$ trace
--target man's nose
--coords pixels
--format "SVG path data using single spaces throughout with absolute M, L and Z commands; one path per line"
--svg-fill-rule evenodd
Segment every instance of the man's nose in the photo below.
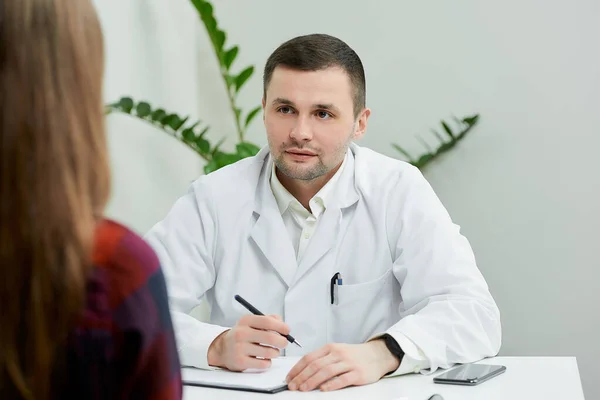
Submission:
M 290 133 L 290 137 L 296 141 L 300 142 L 304 141 L 308 141 L 312 139 L 312 130 L 310 126 L 309 121 L 304 117 L 298 117 Z

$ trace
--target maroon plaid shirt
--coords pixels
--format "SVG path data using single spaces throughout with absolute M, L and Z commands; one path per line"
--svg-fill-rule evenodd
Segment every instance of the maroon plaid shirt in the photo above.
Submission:
M 72 394 L 81 399 L 182 399 L 182 389 L 180 367 L 171 318 L 169 313 L 166 286 L 159 262 L 155 254 L 142 238 L 126 228 L 112 221 L 102 221 L 97 229 L 93 261 L 94 268 L 88 282 L 87 303 L 84 312 L 70 335 L 66 356 L 66 378 L 58 381 L 58 398 L 68 398 Z

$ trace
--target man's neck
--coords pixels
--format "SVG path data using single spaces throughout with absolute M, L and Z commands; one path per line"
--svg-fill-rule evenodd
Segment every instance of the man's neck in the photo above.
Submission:
M 329 180 L 333 177 L 340 167 L 341 163 L 338 166 L 326 174 L 313 180 L 302 180 L 290 178 L 283 174 L 276 167 L 276 175 L 283 187 L 285 187 L 291 195 L 295 197 L 302 205 L 306 209 L 310 211 L 309 201 L 329 182 Z

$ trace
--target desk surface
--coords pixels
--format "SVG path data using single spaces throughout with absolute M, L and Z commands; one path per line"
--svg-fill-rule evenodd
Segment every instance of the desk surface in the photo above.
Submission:
M 348 400 L 352 399 L 391 400 L 425 400 L 435 393 L 442 395 L 445 400 L 507 400 L 530 400 L 534 399 L 547 400 L 584 400 L 583 392 L 576 360 L 574 357 L 498 357 L 481 361 L 481 363 L 506 365 L 507 369 L 505 373 L 475 387 L 434 384 L 432 378 L 444 371 L 437 372 L 428 376 L 416 374 L 383 379 L 375 384 L 358 387 L 353 387 L 326 393 L 315 391 L 306 393 L 286 391 L 275 394 L 264 394 L 218 389 L 191 387 L 184 386 L 184 400 L 214 400 L 237 399 L 246 400 L 269 399 L 276 400 L 299 399 L 331 399 Z

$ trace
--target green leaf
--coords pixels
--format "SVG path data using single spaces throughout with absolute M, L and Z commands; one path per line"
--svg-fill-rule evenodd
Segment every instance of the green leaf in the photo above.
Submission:
M 217 170 L 219 167 L 216 160 L 214 159 L 211 160 L 211 161 L 207 163 L 204 167 L 204 170 L 205 174 L 208 174 Z
M 209 153 L 210 149 L 210 144 L 207 140 L 202 137 L 196 137 L 195 140 L 195 142 L 199 149 L 203 154 L 205 154 Z
M 219 168 L 228 165 L 232 164 L 242 159 L 242 158 L 239 154 L 235 153 L 218 153 L 216 157 L 214 158 L 217 160 L 217 164 Z
M 254 71 L 254 66 L 250 66 L 243 70 L 235 79 L 236 92 L 238 92 L 245 82 L 250 78 Z
M 455 142 L 449 142 L 442 144 L 437 151 L 438 153 L 442 153 L 447 151 L 454 147 Z
M 220 151 L 213 148 L 211 152 L 212 158 L 212 159 L 216 160 L 224 153 Z M 218 165 L 218 162 L 217 163 Z
M 185 128 L 181 133 L 182 138 L 187 141 L 190 142 L 196 141 L 195 140 L 195 134 L 193 130 L 193 128 Z
M 213 13 L 213 8 L 211 4 L 206 1 L 202 0 L 192 0 L 192 2 L 202 17 L 211 16 Z
M 180 120 L 179 123 L 172 123 L 170 126 L 176 131 L 182 128 L 185 123 L 186 123 L 189 118 L 189 116 Z
M 257 154 L 260 149 L 259 147 L 251 143 L 246 142 L 242 142 L 237 144 L 236 145 L 237 154 L 241 156 L 240 157 L 244 158 L 253 156 Z
M 250 111 L 246 118 L 244 127 L 247 127 L 256 115 L 261 111 L 262 107 L 263 106 L 257 106 L 257 107 Z
M 134 106 L 134 102 L 132 98 L 126 97 L 122 97 L 119 101 L 117 105 L 123 112 L 127 113 L 131 113 L 132 110 Z
M 465 117 L 463 120 L 465 123 L 471 126 L 475 125 L 478 121 L 479 117 L 479 113 L 475 115 L 470 117 Z
M 150 104 L 146 102 L 139 102 L 136 108 L 136 112 L 138 116 L 143 118 L 148 116 L 151 114 L 152 110 Z
M 446 122 L 442 120 L 441 123 L 444 129 L 451 139 L 454 139 L 454 134 L 450 128 L 446 123 Z
M 239 122 L 242 110 L 239 108 L 235 107 L 234 109 L 236 120 Z
M 217 30 L 214 35 L 215 41 L 215 46 L 218 50 L 222 51 L 224 45 L 226 40 L 226 33 L 221 30 Z
M 178 115 L 174 114 L 169 114 L 161 120 L 161 123 L 166 126 L 170 126 L 173 130 L 177 131 L 183 124 L 184 122 Z
M 416 164 L 420 167 L 422 167 L 430 161 L 433 157 L 433 155 L 431 154 L 423 154 L 416 162 Z
M 195 140 L 196 136 L 194 129 L 200 122 L 199 120 L 192 125 L 182 131 L 181 134 L 182 138 L 187 141 L 192 142 Z
M 394 143 L 392 143 L 392 146 L 398 151 L 406 157 L 407 157 L 408 160 L 412 160 L 412 156 L 405 150 L 400 146 Z
M 162 123 L 162 119 L 166 117 L 167 114 L 166 113 L 163 109 L 158 109 L 154 111 L 151 116 L 151 119 L 156 122 Z
M 214 12 L 213 7 L 209 2 L 201 0 L 192 0 L 192 2 L 196 8 L 200 15 L 201 19 L 204 24 L 214 46 L 215 40 L 215 35 L 218 30 L 217 26 L 217 22 L 214 16 Z
M 239 50 L 238 46 L 235 46 L 225 52 L 223 57 L 223 61 L 226 68 L 228 71 L 237 56 Z
M 161 119 L 160 122 L 163 125 L 170 125 L 171 121 L 177 118 L 178 120 L 178 116 L 175 114 L 168 114 Z
M 218 29 L 217 26 L 217 22 L 212 15 L 210 15 L 205 18 L 202 18 L 202 19 L 208 32 L 214 47 L 214 36 Z

